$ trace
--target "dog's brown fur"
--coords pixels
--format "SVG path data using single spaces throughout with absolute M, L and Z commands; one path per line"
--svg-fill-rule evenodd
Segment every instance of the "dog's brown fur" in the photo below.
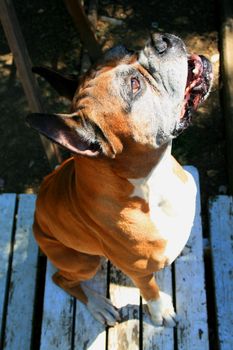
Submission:
M 73 98 L 70 115 L 59 115 L 31 116 L 31 126 L 77 154 L 66 161 L 43 181 L 37 200 L 34 227 L 35 238 L 41 248 L 58 270 L 53 278 L 55 283 L 86 304 L 97 319 L 112 325 L 118 317 L 114 310 L 105 299 L 98 310 L 100 299 L 81 284 L 95 275 L 100 264 L 100 257 L 104 256 L 131 278 L 146 300 L 154 322 L 161 325 L 164 321 L 173 326 L 175 315 L 171 300 L 160 291 L 152 274 L 171 263 L 181 251 L 187 240 L 192 226 L 195 204 L 195 185 L 193 180 L 171 156 L 171 142 L 183 108 L 184 94 L 187 78 L 187 56 L 182 40 L 170 35 L 164 36 L 158 35 L 153 38 L 154 44 L 147 45 L 138 55 L 130 53 L 122 48 L 116 49 L 115 54 L 108 54 L 91 70 L 81 80 Z M 70 96 L 74 90 L 73 81 L 70 90 L 64 94 Z

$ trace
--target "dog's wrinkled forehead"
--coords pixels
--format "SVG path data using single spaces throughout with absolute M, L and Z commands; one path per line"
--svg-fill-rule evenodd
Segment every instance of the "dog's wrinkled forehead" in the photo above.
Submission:
M 129 50 L 122 45 L 116 46 L 105 53 L 95 77 L 102 77 L 105 81 L 107 87 L 107 80 L 109 83 L 108 90 L 111 95 L 120 95 L 123 100 L 124 109 L 129 113 L 134 102 L 144 95 L 148 86 L 153 90 L 155 95 L 165 96 L 169 96 L 169 98 L 178 100 L 183 99 L 187 76 L 187 55 L 185 46 L 182 40 L 172 35 L 161 36 L 155 34 L 150 38 L 142 49 L 138 51 L 133 51 Z M 108 72 L 108 79 L 102 73 Z
M 145 81 L 149 79 L 152 86 L 158 91 L 163 88 L 168 92 L 170 96 L 175 95 L 179 98 L 183 95 L 183 90 L 186 83 L 187 75 L 187 54 L 185 46 L 181 39 L 173 35 L 168 34 L 164 35 L 156 34 L 152 34 L 150 38 L 142 49 L 138 51 L 130 51 L 122 45 L 116 46 L 105 53 L 104 58 L 102 62 L 103 66 L 106 64 L 116 68 L 114 73 L 116 78 L 122 75 L 123 80 L 127 75 L 130 76 L 138 75 L 135 70 L 139 70 L 138 71 Z M 141 77 L 137 77 L 138 80 Z
M 96 118 L 97 113 L 103 121 L 106 127 L 115 128 L 117 133 L 119 132 L 119 125 L 130 124 L 131 129 L 136 125 L 139 129 L 145 126 L 152 130 L 154 134 L 158 131 L 154 129 L 163 129 L 163 133 L 170 133 L 174 126 L 174 124 L 179 117 L 181 110 L 187 78 L 187 55 L 183 42 L 177 37 L 170 35 L 153 35 L 143 48 L 138 51 L 130 51 L 121 45 L 113 48 L 106 52 L 100 61 L 88 72 L 79 88 L 73 101 L 73 112 L 81 109 L 86 112 L 89 118 Z M 121 118 L 121 121 L 116 122 L 117 118 Z

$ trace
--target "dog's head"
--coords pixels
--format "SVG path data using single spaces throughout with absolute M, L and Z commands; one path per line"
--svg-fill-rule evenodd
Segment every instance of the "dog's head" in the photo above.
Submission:
M 100 61 L 85 74 L 79 81 L 71 77 L 64 77 L 50 69 L 42 68 L 35 68 L 34 71 L 45 77 L 60 93 L 72 100 L 71 113 L 66 115 L 62 114 L 32 114 L 28 116 L 27 123 L 50 139 L 74 153 L 94 157 L 102 155 L 113 158 L 127 149 L 127 145 L 141 144 L 150 148 L 156 149 L 169 142 L 190 124 L 191 113 L 206 97 L 210 89 L 212 78 L 212 72 L 210 63 L 205 57 L 196 55 L 188 55 L 184 43 L 178 37 L 168 34 L 153 34 L 143 49 L 138 52 L 128 51 L 124 46 L 118 46 L 105 53 Z

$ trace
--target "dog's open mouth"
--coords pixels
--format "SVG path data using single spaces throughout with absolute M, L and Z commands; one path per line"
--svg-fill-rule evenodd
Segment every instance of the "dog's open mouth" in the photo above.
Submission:
M 188 56 L 188 75 L 186 87 L 185 91 L 184 102 L 179 122 L 175 131 L 175 136 L 177 135 L 185 129 L 190 125 L 191 121 L 192 112 L 197 109 L 198 105 L 206 99 L 210 90 L 212 84 L 213 76 L 211 63 L 209 61 L 206 57 L 199 55 L 193 54 Z

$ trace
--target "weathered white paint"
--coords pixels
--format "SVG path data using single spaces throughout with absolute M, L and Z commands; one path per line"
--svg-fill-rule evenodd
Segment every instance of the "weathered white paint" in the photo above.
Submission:
M 8 304 L 6 325 L 4 350 L 13 350 L 17 349 L 30 350 L 31 346 L 33 310 L 35 294 L 36 278 L 38 254 L 38 249 L 33 237 L 32 232 L 33 215 L 34 211 L 35 196 L 23 194 L 19 196 L 19 204 L 17 218 L 17 224 L 13 252 L 12 270 L 10 282 L 9 299 Z
M 200 193 L 198 173 L 194 167 L 185 167 L 187 171 L 191 173 L 195 180 L 198 189 L 196 203 L 196 211 L 194 223 L 190 238 L 187 245 L 190 249 L 186 251 L 186 255 L 181 255 L 175 262 L 176 309 L 179 319 L 179 324 L 177 330 L 178 350 L 194 350 L 198 349 L 205 350 L 209 349 L 207 322 L 206 295 L 204 277 L 203 249 L 202 240 L 202 226 L 200 212 Z
M 11 250 L 11 243 L 14 220 L 14 216 L 16 199 L 16 194 L 2 194 L 0 197 L 0 330 L 2 326 L 4 304 L 5 296 L 6 296 L 7 278 L 9 261 L 9 257 Z
M 139 291 L 133 284 L 130 279 L 113 266 L 111 266 L 110 273 L 110 288 L 109 286 L 110 297 L 113 303 L 119 310 L 121 317 L 121 321 L 117 325 L 112 328 L 109 328 L 108 343 L 108 350 L 139 350 L 139 317 L 140 296 Z
M 144 308 L 143 317 L 143 350 L 174 350 L 173 328 L 164 327 L 155 327 L 152 323 L 149 315 L 146 309 L 146 303 L 143 299 Z M 170 266 L 156 273 L 155 277 L 160 289 L 172 297 L 172 281 L 171 268 Z
M 43 315 L 41 337 L 41 341 L 40 350 L 52 350 L 56 349 L 63 350 L 71 350 L 73 327 L 74 299 L 63 290 L 53 283 L 51 277 L 57 271 L 48 260 L 47 262 L 46 277 L 46 282 L 44 298 Z
M 81 302 L 77 301 L 76 308 L 75 331 L 75 344 L 74 349 L 77 350 L 97 350 L 105 349 L 106 343 L 106 331 L 105 327 L 92 316 L 86 307 Z M 86 286 L 99 293 L 104 296 L 106 296 L 107 290 L 107 262 L 103 259 L 100 269 L 92 280 L 84 282 L 85 286 Z
M 233 197 L 220 195 L 210 201 L 210 237 L 215 287 L 217 316 L 218 328 L 219 344 L 220 350 L 233 350 L 233 334 L 232 330 L 233 322 Z

